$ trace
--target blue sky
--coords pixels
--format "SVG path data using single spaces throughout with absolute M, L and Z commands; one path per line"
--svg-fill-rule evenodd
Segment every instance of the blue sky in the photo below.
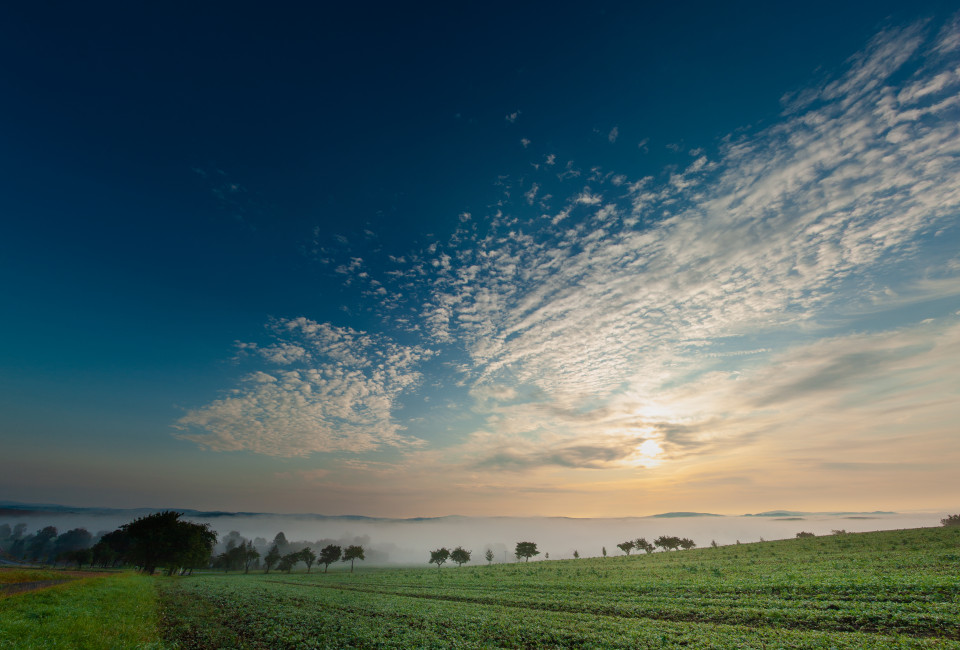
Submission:
M 210 3 L 199 8 L 41 5 L 12 8 L 2 26 L 0 185 L 2 206 L 0 357 L 0 491 L 11 499 L 65 503 L 410 516 L 451 514 L 639 515 L 669 510 L 910 509 L 954 507 L 960 412 L 960 223 L 960 26 L 946 4 L 877 2 L 770 7 L 763 3 L 653 7 L 633 3 L 538 7 L 264 8 Z

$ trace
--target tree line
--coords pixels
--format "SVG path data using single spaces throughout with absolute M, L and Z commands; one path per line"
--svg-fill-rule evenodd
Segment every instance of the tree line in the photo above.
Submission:
M 626 555 L 630 555 L 632 550 L 643 551 L 648 554 L 653 552 L 657 548 L 661 548 L 665 551 L 682 549 L 687 550 L 696 547 L 696 543 L 691 539 L 665 535 L 656 538 L 652 543 L 647 541 L 643 536 L 634 540 L 628 540 L 617 545 Z
M 367 559 L 363 544 L 346 544 L 315 542 L 289 542 L 283 532 L 278 532 L 269 548 L 264 538 L 249 540 L 232 530 L 218 546 L 218 534 L 207 525 L 182 520 L 182 513 L 165 511 L 138 518 L 110 532 L 102 531 L 94 535 L 84 528 L 78 528 L 59 534 L 55 526 L 46 526 L 29 535 L 25 522 L 16 525 L 0 524 L 0 553 L 16 560 L 45 564 L 72 564 L 105 568 L 132 566 L 150 575 L 163 568 L 168 575 L 191 572 L 196 569 L 218 569 L 248 572 L 252 569 L 291 571 L 300 563 L 306 564 L 308 573 L 315 563 L 323 565 L 325 570 L 336 561 L 349 562 L 353 572 L 355 561 Z

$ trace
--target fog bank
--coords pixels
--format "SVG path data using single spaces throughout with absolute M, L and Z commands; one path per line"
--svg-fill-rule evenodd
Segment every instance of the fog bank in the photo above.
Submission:
M 222 539 L 232 530 L 249 539 L 260 537 L 270 540 L 280 531 L 292 542 L 330 540 L 364 544 L 370 553 L 364 565 L 426 565 L 431 550 L 444 546 L 450 548 L 461 546 L 473 552 L 473 563 L 484 563 L 483 554 L 487 548 L 494 550 L 496 562 L 513 561 L 513 550 L 518 541 L 534 541 L 542 554 L 535 559 L 560 559 L 571 558 L 576 550 L 581 557 L 601 556 L 604 546 L 610 555 L 622 554 L 615 544 L 640 537 L 652 541 L 661 534 L 691 538 L 699 547 L 708 546 L 714 541 L 721 545 L 791 538 L 803 530 L 821 536 L 838 529 L 854 532 L 940 526 L 940 520 L 951 513 L 854 513 L 834 514 L 780 513 L 751 516 L 662 515 L 645 517 L 603 518 L 448 517 L 417 519 L 381 519 L 358 517 L 326 517 L 318 515 L 285 515 L 234 513 L 201 513 L 186 511 L 185 520 L 210 524 Z M 71 511 L 39 510 L 22 511 L 0 508 L 0 524 L 26 523 L 29 533 L 48 525 L 56 526 L 61 532 L 82 526 L 92 533 L 108 531 L 154 510 L 125 511 L 81 509 Z

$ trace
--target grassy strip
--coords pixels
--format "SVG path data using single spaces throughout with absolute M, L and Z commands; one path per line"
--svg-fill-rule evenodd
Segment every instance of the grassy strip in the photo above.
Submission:
M 148 648 L 159 649 L 165 647 L 159 640 L 156 612 L 156 594 L 152 578 L 131 574 L 119 574 L 114 576 L 86 578 L 32 592 L 0 599 L 0 648 L 14 648 L 21 650 L 40 648 L 75 648 L 79 649 Z

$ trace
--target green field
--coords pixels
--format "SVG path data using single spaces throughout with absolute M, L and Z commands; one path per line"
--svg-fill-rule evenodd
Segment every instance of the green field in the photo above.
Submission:
M 142 619 L 169 648 L 463 648 L 486 647 L 535 648 L 692 647 L 837 648 L 960 647 L 960 528 L 933 528 L 777 541 L 636 556 L 437 568 L 426 565 L 421 569 L 366 569 L 303 573 L 209 574 L 178 578 L 139 578 L 123 587 L 140 589 L 138 599 L 157 614 Z M 4 605 L 36 594 L 0 599 L 0 647 L 11 646 Z M 157 600 L 142 590 L 143 580 L 153 584 Z M 154 647 L 148 633 L 138 647 Z M 119 578 L 103 578 L 105 585 Z

